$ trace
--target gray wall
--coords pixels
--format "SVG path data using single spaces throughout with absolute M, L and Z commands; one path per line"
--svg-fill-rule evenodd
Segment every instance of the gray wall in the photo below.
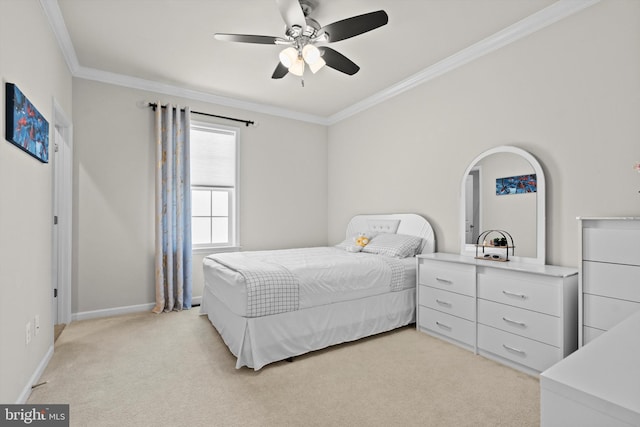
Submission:
M 532 153 L 542 163 L 547 179 L 547 263 L 577 267 L 579 260 L 577 215 L 640 216 L 640 176 L 631 168 L 640 158 L 640 2 L 635 0 L 605 0 L 542 30 L 331 127 L 329 133 L 329 242 L 336 243 L 343 237 L 345 223 L 354 213 L 417 212 L 431 220 L 436 233 L 438 251 L 459 252 L 459 214 L 460 183 L 465 169 L 478 154 L 496 145 L 515 145 Z
M 0 79 L 2 83 L 0 109 L 2 139 L 0 149 L 0 403 L 14 403 L 29 391 L 30 379 L 53 348 L 52 295 L 52 163 L 42 163 L 5 140 L 5 83 L 9 82 L 17 85 L 52 126 L 54 97 L 71 120 L 71 77 L 40 4 L 35 0 L 0 0 Z M 40 319 L 40 332 L 26 346 L 25 327 L 28 321 L 33 325 L 36 314 Z
M 151 303 L 154 299 L 154 171 L 155 159 L 152 109 L 139 106 L 144 100 L 189 104 L 192 110 L 248 119 L 258 122 L 258 126 L 246 127 L 240 123 L 240 243 L 243 250 L 322 245 L 327 244 L 327 129 L 323 126 L 212 105 L 81 79 L 74 79 L 73 105 L 75 126 L 74 193 L 78 208 L 74 212 L 74 258 L 72 312 L 79 313 Z M 194 297 L 202 294 L 202 253 L 194 255 Z M 217 120 L 228 127 L 234 123 Z

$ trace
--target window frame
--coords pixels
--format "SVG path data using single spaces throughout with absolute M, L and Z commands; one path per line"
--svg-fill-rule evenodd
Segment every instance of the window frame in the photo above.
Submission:
M 215 133 L 232 133 L 235 137 L 235 184 L 233 187 L 227 186 L 190 185 L 190 190 L 192 195 L 194 189 L 208 189 L 214 191 L 225 191 L 229 193 L 229 241 L 224 243 L 202 243 L 196 244 L 192 243 L 192 253 L 211 253 L 236 251 L 240 249 L 239 241 L 240 235 L 239 217 L 240 169 L 240 128 L 222 125 L 217 123 L 199 120 L 191 120 L 190 127 L 190 132 L 195 129 L 196 130 Z M 191 157 L 188 162 L 191 168 Z M 194 218 L 193 211 L 191 217 Z

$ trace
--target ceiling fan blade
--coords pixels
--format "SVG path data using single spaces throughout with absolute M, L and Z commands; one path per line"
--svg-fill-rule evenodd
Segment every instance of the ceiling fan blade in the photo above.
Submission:
M 331 48 L 324 46 L 317 48 L 322 52 L 322 57 L 326 63 L 326 65 L 332 68 L 349 75 L 353 75 L 359 71 L 360 67 L 343 55 Z
M 286 24 L 289 29 L 293 27 L 294 25 L 298 26 L 304 30 L 306 27 L 306 20 L 300 4 L 298 0 L 276 0 L 277 5 L 279 9 L 281 15 Z
M 215 33 L 214 36 L 215 39 L 223 41 L 236 42 L 248 43 L 261 44 L 270 44 L 268 45 L 278 44 L 279 41 L 285 42 L 285 40 L 279 37 L 256 35 L 233 34 L 219 33 Z
M 284 77 L 288 72 L 288 68 L 284 66 L 281 62 L 278 62 L 278 64 L 274 71 L 272 75 L 272 79 L 280 79 Z
M 388 22 L 388 16 L 385 11 L 381 10 L 372 12 L 338 21 L 323 27 L 321 31 L 326 34 L 329 42 L 334 42 L 344 40 L 378 28 L 387 24 Z

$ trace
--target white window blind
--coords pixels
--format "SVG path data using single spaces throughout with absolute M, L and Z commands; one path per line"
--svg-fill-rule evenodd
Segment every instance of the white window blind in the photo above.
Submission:
M 205 128 L 201 126 L 192 126 L 191 135 L 191 186 L 204 186 L 231 187 L 235 186 L 236 176 L 236 133 L 219 129 Z
M 192 205 L 192 240 L 194 248 L 208 248 L 233 247 L 237 246 L 238 225 L 237 220 L 237 200 L 238 130 L 205 123 L 192 123 L 190 137 L 190 158 Z

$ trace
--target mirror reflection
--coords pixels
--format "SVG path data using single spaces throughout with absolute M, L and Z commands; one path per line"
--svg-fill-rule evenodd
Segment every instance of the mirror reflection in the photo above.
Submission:
M 515 245 L 515 255 L 523 257 L 536 257 L 536 206 L 537 192 L 530 192 L 532 188 L 527 188 L 525 183 L 518 180 L 502 180 L 508 178 L 524 176 L 528 178 L 535 173 L 534 169 L 528 161 L 517 154 L 509 153 L 495 153 L 477 162 L 468 175 L 466 185 L 465 218 L 465 243 L 470 244 L 476 244 L 479 232 L 490 229 L 502 229 L 507 231 L 512 235 Z

